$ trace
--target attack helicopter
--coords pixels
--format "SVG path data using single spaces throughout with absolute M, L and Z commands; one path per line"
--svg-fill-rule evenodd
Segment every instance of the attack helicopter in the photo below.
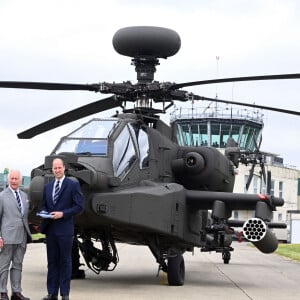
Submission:
M 30 187 L 28 192 L 32 208 L 30 222 L 38 226 L 41 221 L 36 215 L 40 207 L 44 185 L 54 179 L 51 169 L 53 159 L 58 157 L 64 160 L 66 167 L 66 175 L 80 183 L 85 202 L 83 213 L 75 219 L 76 233 L 73 249 L 73 277 L 84 277 L 84 271 L 80 269 L 80 251 L 87 266 L 96 273 L 114 270 L 119 260 L 116 242 L 148 246 L 158 265 L 159 269 L 167 273 L 168 285 L 184 285 L 185 274 L 184 253 L 198 248 L 202 251 L 215 251 L 220 253 L 225 264 L 230 262 L 234 227 L 243 227 L 244 237 L 264 253 L 273 253 L 279 244 L 271 228 L 284 228 L 285 224 L 272 222 L 272 212 L 284 204 L 284 199 L 269 195 L 233 193 L 235 170 L 239 164 L 247 162 L 250 155 L 259 153 L 242 152 L 233 137 L 228 138 L 225 155 L 215 148 L 206 146 L 190 147 L 179 146 L 176 140 L 176 130 L 162 121 L 159 115 L 166 112 L 177 101 L 204 100 L 258 108 L 296 115 L 300 113 L 295 111 L 200 96 L 182 89 L 186 87 L 228 82 L 300 79 L 300 74 L 286 74 L 215 79 L 181 83 L 159 82 L 153 79 L 160 59 L 166 59 L 176 54 L 182 45 L 178 33 L 168 28 L 145 26 L 123 27 L 115 33 L 112 42 L 114 48 L 119 54 L 130 57 L 137 74 L 137 82 L 83 84 L 38 82 L 0 81 L 0 88 L 53 90 L 83 90 L 112 95 L 62 114 L 18 134 L 20 139 L 28 139 L 76 120 L 110 109 L 121 108 L 122 112 L 107 118 L 94 118 L 61 139 L 54 149 L 41 165 L 32 170 Z M 254 217 L 247 220 L 231 220 L 232 210 L 254 210 Z M 125 108 L 128 103 L 135 104 L 130 108 Z M 156 108 L 153 104 L 159 104 L 162 108 Z M 261 155 L 257 160 L 262 164 Z

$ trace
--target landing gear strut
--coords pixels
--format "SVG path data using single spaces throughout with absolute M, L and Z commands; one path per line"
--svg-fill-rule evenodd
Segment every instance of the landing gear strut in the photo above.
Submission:
M 85 277 L 85 271 L 81 269 L 79 269 L 83 264 L 80 263 L 79 247 L 77 237 L 75 237 L 73 241 L 72 250 L 72 279 L 84 279 Z
M 222 253 L 222 257 L 224 264 L 229 264 L 229 262 L 231 258 L 231 254 L 229 250 L 224 250 Z
M 79 259 L 79 249 L 83 257 L 88 268 L 97 274 L 98 274 L 102 271 L 113 271 L 118 263 L 119 260 L 116 246 L 114 241 L 111 235 L 107 232 L 103 232 L 102 234 L 92 238 L 90 234 L 86 233 L 81 235 L 74 238 L 73 246 L 72 261 L 72 278 L 85 278 L 84 271 L 79 269 L 81 265 Z M 98 244 L 98 248 L 95 246 Z
M 167 273 L 168 283 L 171 286 L 181 286 L 184 284 L 185 274 L 185 265 L 183 255 L 183 251 L 179 249 L 172 248 L 161 250 L 159 240 L 156 236 L 148 240 L 148 246 L 153 255 L 156 259 L 156 260 L 159 265 L 159 271 L 161 270 Z

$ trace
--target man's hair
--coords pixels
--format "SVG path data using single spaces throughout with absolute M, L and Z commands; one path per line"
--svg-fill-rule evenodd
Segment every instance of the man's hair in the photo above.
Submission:
M 16 171 L 19 175 L 21 180 L 22 176 L 22 175 L 20 171 L 16 169 L 11 169 L 8 174 L 8 178 L 7 176 L 8 180 L 13 172 L 14 174 Z
M 56 160 L 60 160 L 65 168 L 65 163 L 63 159 L 58 157 L 56 158 L 54 158 L 52 162 L 52 164 L 53 166 L 53 162 Z

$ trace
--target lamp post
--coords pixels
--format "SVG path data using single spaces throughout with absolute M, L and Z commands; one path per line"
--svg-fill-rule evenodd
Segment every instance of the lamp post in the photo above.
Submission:
M 8 180 L 7 182 L 7 177 L 9 172 L 9 168 L 6 167 L 3 172 L 4 176 L 4 188 L 8 187 L 7 186 Z

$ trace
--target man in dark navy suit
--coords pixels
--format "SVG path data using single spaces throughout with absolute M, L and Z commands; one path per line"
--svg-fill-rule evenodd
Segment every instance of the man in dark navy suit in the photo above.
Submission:
M 63 160 L 59 158 L 54 158 L 52 165 L 52 171 L 56 179 L 44 186 L 44 190 L 41 211 L 46 211 L 50 213 L 50 218 L 45 218 L 41 225 L 41 232 L 46 234 L 46 242 L 48 266 L 47 281 L 47 285 L 48 295 L 42 299 L 45 300 L 58 299 L 58 295 L 59 289 L 63 300 L 68 300 L 69 298 L 72 269 L 72 246 L 74 234 L 74 223 L 73 216 L 81 212 L 83 208 L 83 198 L 79 183 L 66 177 L 65 176 L 65 166 Z

